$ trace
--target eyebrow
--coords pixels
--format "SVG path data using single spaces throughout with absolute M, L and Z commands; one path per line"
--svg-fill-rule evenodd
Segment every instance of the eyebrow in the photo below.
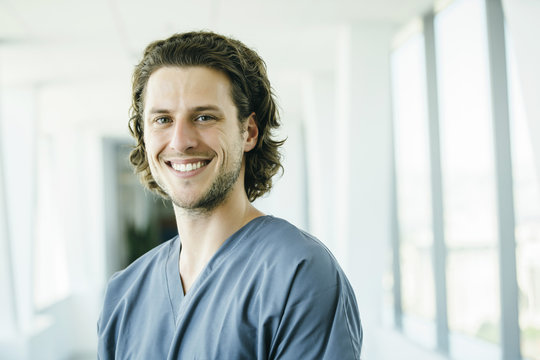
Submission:
M 189 109 L 190 112 L 198 112 L 211 111 L 222 112 L 221 108 L 217 106 L 213 105 L 204 105 L 200 106 L 196 106 Z M 152 115 L 157 114 L 167 114 L 171 112 L 169 109 L 159 108 L 151 108 L 148 113 L 148 114 Z
M 148 113 L 149 114 L 158 114 L 169 113 L 170 111 L 166 109 L 155 108 L 151 108 Z
M 222 110 L 218 106 L 212 105 L 204 105 L 202 106 L 197 106 L 190 109 L 193 112 L 214 111 L 216 111 L 221 112 Z

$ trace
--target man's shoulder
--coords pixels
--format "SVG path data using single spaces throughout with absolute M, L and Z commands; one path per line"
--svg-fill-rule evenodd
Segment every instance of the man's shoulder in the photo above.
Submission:
M 301 261 L 310 260 L 326 260 L 333 263 L 337 263 L 330 251 L 323 242 L 311 234 L 299 228 L 288 221 L 274 216 L 267 216 L 263 225 L 258 232 L 257 236 L 258 243 L 262 251 L 271 251 L 274 255 L 281 255 L 275 259 L 282 259 L 286 261 L 296 258 Z
M 359 354 L 361 339 L 361 328 L 355 294 L 344 272 L 331 252 L 319 239 L 285 220 L 273 217 L 268 217 L 257 233 L 262 236 L 258 238 L 252 255 L 261 276 L 258 300 L 264 304 L 263 308 L 272 310 L 275 303 L 284 307 L 277 309 L 280 314 L 280 328 L 287 329 L 296 328 L 300 321 L 304 330 L 313 333 L 319 332 L 324 336 L 329 336 L 324 331 L 331 331 L 331 340 L 327 345 L 336 354 L 342 354 L 349 351 Z M 276 344 L 283 343 L 296 342 L 297 338 L 289 339 L 278 329 L 274 340 Z M 317 349 L 318 344 L 311 343 L 315 348 L 308 350 L 320 354 L 324 353 L 324 349 Z M 318 355 L 311 358 L 323 358 Z M 351 358 L 347 354 L 342 358 Z M 300 348 L 306 344 L 299 344 Z
M 257 231 L 253 233 L 254 241 L 249 248 L 249 254 L 255 261 L 256 267 L 271 273 L 273 277 L 282 279 L 283 285 L 288 281 L 299 281 L 316 288 L 338 286 L 343 281 L 347 281 L 343 272 L 337 261 L 329 249 L 319 239 L 285 220 L 268 215 Z

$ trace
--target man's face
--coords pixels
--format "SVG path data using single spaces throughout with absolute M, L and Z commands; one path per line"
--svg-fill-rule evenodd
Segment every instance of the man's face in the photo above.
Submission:
M 231 85 L 229 80 L 223 73 L 203 67 L 163 67 L 154 72 L 148 80 L 144 101 L 144 139 L 149 165 L 153 177 L 159 185 L 169 196 L 175 205 L 184 209 L 203 213 L 211 210 L 223 202 L 232 190 L 243 191 L 243 154 L 254 146 L 247 131 L 242 131 L 237 115 L 237 110 L 231 98 Z M 254 123 L 254 119 L 250 118 L 247 123 Z

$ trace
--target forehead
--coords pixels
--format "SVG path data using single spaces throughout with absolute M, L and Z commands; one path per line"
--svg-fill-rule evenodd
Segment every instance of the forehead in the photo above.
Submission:
M 194 67 L 178 67 L 169 66 L 162 67 L 152 73 L 146 86 L 144 100 L 146 110 L 151 105 L 158 105 L 167 107 L 182 106 L 194 106 L 209 103 L 220 106 L 226 106 L 233 105 L 231 94 L 231 84 L 229 79 L 223 72 L 209 68 L 196 66 Z

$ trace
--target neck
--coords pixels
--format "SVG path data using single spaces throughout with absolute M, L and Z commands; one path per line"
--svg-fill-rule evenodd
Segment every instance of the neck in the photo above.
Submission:
M 179 235 L 182 243 L 182 250 L 180 256 L 180 273 L 186 293 L 198 275 L 224 242 L 228 238 L 254 218 L 265 215 L 251 205 L 242 186 L 241 191 L 232 190 L 224 202 L 208 213 L 193 212 L 174 206 Z
M 192 252 L 198 252 L 206 248 L 219 248 L 224 241 L 251 220 L 263 214 L 250 204 L 246 197 L 245 201 L 239 202 L 229 198 L 224 203 L 207 213 L 192 212 L 175 206 L 175 214 L 179 235 L 182 242 L 182 251 Z

